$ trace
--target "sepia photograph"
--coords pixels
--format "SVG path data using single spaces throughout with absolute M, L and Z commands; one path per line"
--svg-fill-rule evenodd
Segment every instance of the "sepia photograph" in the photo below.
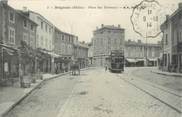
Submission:
M 182 117 L 182 0 L 0 0 L 0 117 Z

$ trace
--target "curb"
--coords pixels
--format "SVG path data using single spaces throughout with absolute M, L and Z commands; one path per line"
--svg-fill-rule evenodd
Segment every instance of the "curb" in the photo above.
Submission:
M 168 74 L 167 72 L 167 74 L 164 72 L 150 71 L 153 73 L 154 73 L 167 76 L 171 76 L 178 77 L 182 77 L 182 74 Z
M 58 77 L 66 75 L 71 73 L 70 70 L 69 72 L 61 73 L 55 76 L 49 77 L 51 78 L 44 79 L 38 83 L 35 87 L 32 87 L 32 88 L 29 92 L 25 94 L 17 101 L 12 105 L 4 112 L 0 115 L 0 117 L 3 117 L 17 105 L 22 101 L 28 96 L 36 89 L 42 84 L 47 81 L 51 80 L 52 79 L 58 78 Z M 87 67 L 89 68 L 84 68 L 80 70 L 83 71 L 90 69 L 94 69 L 94 67 Z

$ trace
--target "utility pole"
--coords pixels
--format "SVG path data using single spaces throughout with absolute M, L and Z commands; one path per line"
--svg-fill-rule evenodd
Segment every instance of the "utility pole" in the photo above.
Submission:
M 146 57 L 145 55 L 146 59 L 146 66 L 148 66 L 148 44 L 147 40 L 148 42 L 147 31 L 146 34 L 146 45 L 145 43 L 146 51 Z

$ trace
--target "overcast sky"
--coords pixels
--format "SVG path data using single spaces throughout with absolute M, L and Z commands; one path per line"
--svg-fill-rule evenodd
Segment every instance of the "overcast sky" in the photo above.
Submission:
M 125 34 L 125 40 L 131 39 L 133 40 L 142 39 L 140 40 L 145 41 L 146 40 L 133 31 L 131 22 L 130 21 L 130 17 L 132 13 L 132 9 L 89 9 L 86 7 L 90 6 L 115 6 L 122 7 L 126 6 L 130 7 L 138 4 L 142 1 L 140 0 L 8 0 L 8 4 L 14 8 L 18 9 L 22 9 L 25 6 L 29 9 L 33 11 L 37 12 L 41 14 L 50 21 L 57 27 L 61 30 L 70 33 L 72 33 L 78 36 L 80 41 L 84 41 L 89 42 L 93 36 L 93 32 L 96 28 L 98 26 L 99 28 L 101 24 L 110 25 L 116 25 L 120 24 L 123 29 L 124 27 L 126 31 Z M 173 12 L 178 7 L 178 3 L 182 0 L 158 0 L 163 10 L 163 15 L 169 14 Z M 67 6 L 65 7 L 78 6 L 85 7 L 84 9 L 57 9 L 53 8 L 56 6 Z M 152 38 L 148 39 L 148 42 L 154 43 L 160 40 L 161 36 L 156 37 L 158 38 Z

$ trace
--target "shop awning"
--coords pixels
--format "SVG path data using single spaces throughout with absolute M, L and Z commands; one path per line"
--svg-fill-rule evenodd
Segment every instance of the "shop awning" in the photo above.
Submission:
M 144 61 L 147 59 L 136 59 L 137 62 Z
M 138 61 L 135 59 L 126 58 L 127 61 L 131 63 L 136 63 Z
M 148 58 L 148 61 L 157 61 L 159 59 L 155 58 Z
M 18 53 L 18 49 L 12 47 L 2 44 L 0 44 L 0 46 L 3 50 L 5 52 L 9 55 L 17 55 Z
M 14 50 L 9 49 L 7 48 L 3 48 L 4 51 L 9 55 L 14 55 Z
M 57 58 L 61 56 L 57 54 L 56 53 L 43 50 L 39 50 L 42 52 L 51 56 L 52 57 Z
M 47 52 L 47 54 L 48 54 L 55 58 L 59 57 L 61 56 L 53 52 Z
M 55 58 L 55 62 L 54 60 L 55 63 L 58 62 L 68 63 L 72 61 L 71 59 L 64 59 L 63 57 L 62 57 Z

